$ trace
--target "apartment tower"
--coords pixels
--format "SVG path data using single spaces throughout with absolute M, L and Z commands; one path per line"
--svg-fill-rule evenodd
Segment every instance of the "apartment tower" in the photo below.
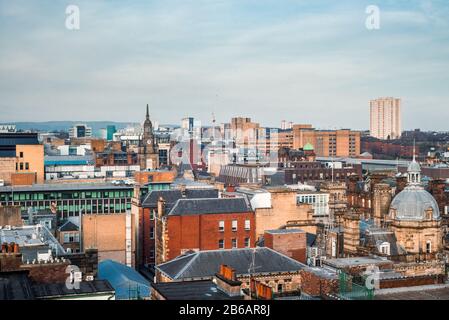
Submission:
M 381 98 L 370 101 L 370 135 L 376 138 L 385 140 L 390 139 L 395 139 L 400 138 L 401 134 L 401 100 L 396 98 L 389 97 L 387 98 Z

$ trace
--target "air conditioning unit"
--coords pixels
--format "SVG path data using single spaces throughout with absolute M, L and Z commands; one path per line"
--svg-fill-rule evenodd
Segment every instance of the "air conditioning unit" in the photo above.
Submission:
M 86 281 L 93 281 L 94 280 L 94 276 L 90 275 L 88 276 L 86 276 Z

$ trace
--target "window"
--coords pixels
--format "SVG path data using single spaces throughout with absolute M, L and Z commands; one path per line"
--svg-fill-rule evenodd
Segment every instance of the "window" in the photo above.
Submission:
M 25 170 L 29 170 L 29 164 L 27 161 L 25 164 Z
M 380 252 L 383 254 L 390 255 L 390 244 L 387 242 L 385 242 L 380 245 Z
M 232 220 L 232 231 L 237 231 L 237 225 L 238 221 L 236 220 Z
M 244 243 L 245 243 L 245 247 L 248 248 L 250 247 L 250 238 L 245 238 Z
M 249 220 L 245 220 L 245 230 L 250 230 L 251 228 L 251 221 Z
M 154 259 L 155 258 L 155 254 L 154 249 L 151 249 L 149 253 L 149 257 L 150 259 Z
M 430 240 L 426 242 L 426 253 L 431 253 L 432 251 L 431 245 L 431 241 Z
M 20 164 L 20 170 L 23 170 L 24 167 L 22 161 Z
M 237 248 L 237 239 L 233 238 L 232 241 L 232 248 L 234 248 L 232 249 Z
M 155 209 L 150 209 L 150 220 L 154 220 L 155 214 Z
M 221 239 L 218 241 L 218 245 L 219 249 L 224 249 L 224 241 L 225 240 Z
M 282 293 L 283 291 L 283 284 L 278 284 L 277 289 L 278 293 Z
M 224 232 L 225 227 L 224 222 L 225 221 L 219 221 L 219 230 L 220 232 Z
M 23 158 L 23 152 L 20 152 L 19 156 L 21 157 L 19 158 Z
M 150 227 L 150 239 L 154 239 L 154 227 Z

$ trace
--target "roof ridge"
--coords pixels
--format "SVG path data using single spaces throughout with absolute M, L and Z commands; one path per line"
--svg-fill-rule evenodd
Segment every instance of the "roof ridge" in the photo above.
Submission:
M 195 252 L 194 255 L 195 255 L 175 276 L 174 278 L 177 279 L 181 274 L 185 272 L 188 267 L 190 267 L 193 262 L 197 259 L 199 255 L 198 252 Z

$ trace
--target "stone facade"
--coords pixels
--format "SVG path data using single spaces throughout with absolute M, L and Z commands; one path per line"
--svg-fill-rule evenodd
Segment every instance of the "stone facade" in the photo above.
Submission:
M 408 221 L 394 220 L 392 224 L 392 229 L 396 236 L 398 243 L 403 246 L 408 253 L 416 254 L 421 253 L 426 253 L 441 252 L 443 244 L 442 237 L 441 220 L 433 220 L 429 219 L 428 221 Z
M 126 214 L 112 214 L 108 215 L 83 215 L 82 222 L 82 250 L 93 248 L 98 249 L 98 255 L 99 261 L 110 259 L 117 261 L 124 264 L 127 264 L 126 253 L 127 249 L 126 238 Z M 131 265 L 135 266 L 135 222 L 132 213 L 130 218 L 131 228 L 130 232 L 131 238 L 131 248 L 129 248 L 131 256 Z
M 287 232 L 266 231 L 264 235 L 265 246 L 281 253 L 289 257 L 302 263 L 306 263 L 307 255 L 307 247 L 306 234 L 303 230 L 297 229 L 292 230 L 286 230 Z
M 316 233 L 316 228 L 315 221 L 313 217 L 313 210 L 311 204 L 298 204 L 296 191 L 288 190 L 275 191 L 271 190 L 271 208 L 259 208 L 255 209 L 256 223 L 256 237 L 261 238 L 266 230 L 272 230 L 287 227 L 297 227 L 307 232 Z

